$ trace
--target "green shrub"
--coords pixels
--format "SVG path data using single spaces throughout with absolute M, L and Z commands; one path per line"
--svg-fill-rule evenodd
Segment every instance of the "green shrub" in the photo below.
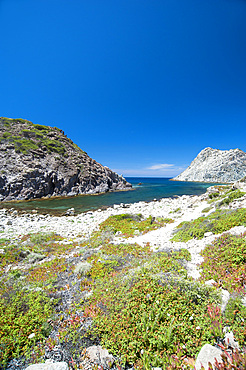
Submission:
M 141 215 L 123 214 L 111 216 L 106 220 L 100 224 L 100 230 L 104 230 L 109 229 L 114 233 L 118 231 L 122 233 L 125 237 L 133 236 L 136 231 L 144 233 L 161 227 L 168 223 L 174 222 L 173 220 L 168 218 L 164 219 L 160 218 L 152 218 L 150 215 L 147 219 L 143 220 Z
M 230 328 L 230 330 L 232 330 L 235 337 L 239 342 L 240 344 L 245 345 L 246 339 L 246 328 L 245 324 L 246 320 L 246 307 L 242 304 L 242 300 L 238 297 L 233 296 L 235 297 L 231 297 L 226 307 L 225 314 L 226 323 Z
M 34 344 L 44 338 L 43 330 L 43 326 L 47 321 L 48 317 L 53 313 L 53 307 L 49 298 L 42 293 L 33 291 L 26 291 L 15 285 L 15 286 L 9 288 L 7 293 L 0 297 L 0 362 L 3 366 L 7 364 L 8 360 L 23 355 L 27 355 Z M 34 337 L 29 339 L 29 334 L 35 333 Z
M 24 139 L 15 139 L 14 142 L 16 152 L 21 152 L 25 154 L 26 154 L 31 150 L 37 150 L 39 148 L 37 144 L 32 140 L 22 138 Z
M 233 200 L 240 198 L 244 195 L 245 195 L 245 193 L 240 191 L 240 190 L 236 189 L 238 190 L 232 190 L 226 193 L 227 196 L 219 203 L 219 206 L 226 205 L 230 204 Z
M 212 199 L 219 197 L 220 194 L 216 192 L 209 194 L 209 198 Z
M 46 133 L 50 131 L 51 130 L 50 127 L 43 125 L 37 124 L 33 124 L 34 128 L 38 130 L 43 131 Z
M 230 229 L 235 226 L 240 226 L 246 225 L 246 209 L 242 208 L 243 209 L 231 210 L 217 210 L 206 217 L 200 217 L 194 221 L 186 222 L 186 221 L 179 224 L 176 230 L 176 233 L 172 239 L 174 241 L 181 241 L 185 242 L 193 238 L 202 239 L 206 231 L 207 232 L 212 232 L 215 234 L 221 233 Z
M 165 367 L 169 362 L 169 357 L 176 354 L 181 350 L 183 355 L 194 356 L 202 345 L 214 339 L 209 328 L 210 319 L 207 314 L 207 307 L 213 300 L 209 289 L 203 288 L 204 294 L 199 290 L 199 294 L 194 293 L 195 299 L 191 299 L 191 291 L 177 281 L 170 280 L 166 283 L 157 278 L 153 278 L 147 270 L 143 269 L 137 274 L 123 281 L 121 276 L 116 276 L 107 283 L 104 282 L 96 288 L 90 303 L 92 307 L 97 307 L 99 302 L 104 302 L 100 310 L 94 311 L 95 315 L 96 332 L 100 337 L 104 346 L 112 353 L 117 355 L 121 354 L 122 360 L 136 366 L 143 366 L 143 352 L 152 366 Z
M 240 293 L 245 293 L 244 285 L 246 284 L 246 244 L 245 235 L 241 236 L 234 236 L 229 234 L 225 234 L 218 238 L 210 245 L 206 247 L 202 252 L 204 259 L 201 265 L 201 278 L 203 281 L 213 278 L 216 282 L 220 282 L 220 284 L 223 288 L 229 290 L 232 294 L 235 290 Z

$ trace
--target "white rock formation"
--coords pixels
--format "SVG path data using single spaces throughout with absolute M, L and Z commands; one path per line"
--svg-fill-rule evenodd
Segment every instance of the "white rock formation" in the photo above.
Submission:
M 223 150 L 213 149 L 209 147 L 202 150 L 192 162 L 188 168 L 179 175 L 172 180 L 187 181 L 208 182 L 212 182 L 231 183 L 241 179 L 246 175 L 246 153 L 239 149 Z

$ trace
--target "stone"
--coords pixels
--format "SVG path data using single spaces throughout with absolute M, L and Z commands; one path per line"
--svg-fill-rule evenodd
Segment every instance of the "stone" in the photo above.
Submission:
M 204 232 L 204 237 L 208 237 L 213 235 L 213 233 L 211 232 L 206 232 L 205 234 Z
M 225 343 L 225 345 L 234 349 L 235 349 L 239 350 L 240 348 L 238 342 L 236 342 L 234 336 L 233 332 L 227 332 L 225 335 L 224 339 Z
M 209 344 L 205 344 L 201 349 L 196 360 L 195 365 L 195 369 L 197 370 L 201 370 L 203 365 L 204 369 L 204 370 L 208 370 L 209 368 L 209 361 L 213 366 L 216 358 L 218 362 L 222 362 L 222 356 L 221 358 L 222 350 L 213 346 Z M 215 369 L 214 365 L 213 368 L 214 369 Z
M 222 300 L 221 307 L 222 312 L 224 312 L 228 303 L 230 297 L 230 293 L 226 290 L 225 289 L 221 289 L 221 296 Z
M 89 274 L 87 273 L 91 270 L 92 266 L 91 264 L 85 261 L 79 263 L 75 266 L 74 273 L 76 274 L 80 274 L 84 275 Z
M 65 215 L 72 216 L 76 215 L 75 214 L 75 209 L 73 208 L 68 209 L 65 213 Z
M 179 181 L 188 181 L 209 182 L 213 182 L 232 183 L 241 179 L 246 175 L 246 153 L 239 149 L 222 150 L 214 149 L 209 147 L 202 150 L 192 162 L 188 168 L 180 174 L 172 179 Z
M 210 280 L 205 281 L 205 285 L 210 286 L 214 286 L 216 283 L 214 279 L 210 279 Z
M 30 263 L 34 263 L 38 261 L 40 261 L 45 258 L 45 255 L 34 252 L 31 252 L 28 257 L 28 262 Z
M 65 362 L 54 362 L 51 360 L 46 360 L 46 362 L 44 363 L 33 364 L 28 366 L 25 370 L 69 370 L 68 364 Z
M 30 339 L 34 338 L 35 337 L 35 333 L 31 333 L 28 337 Z
M 89 346 L 86 351 L 89 358 L 91 362 L 97 363 L 108 366 L 114 362 L 114 358 L 113 356 L 109 354 L 108 350 L 105 349 L 100 346 Z

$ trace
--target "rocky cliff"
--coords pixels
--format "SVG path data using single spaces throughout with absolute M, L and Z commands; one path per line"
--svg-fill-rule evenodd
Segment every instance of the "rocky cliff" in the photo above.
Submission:
M 117 190 L 131 189 L 131 185 L 121 176 L 98 163 L 92 159 L 66 136 L 63 131 L 57 128 L 35 124 L 26 120 L 20 119 L 10 119 L 1 117 L 0 120 L 0 201 L 19 200 L 24 200 L 49 196 L 71 196 L 81 194 L 91 194 Z
M 241 150 L 237 149 L 225 150 L 221 150 L 213 149 L 208 147 L 201 151 L 186 170 L 172 180 L 187 181 L 212 182 L 231 183 L 240 179 L 246 176 L 246 153 Z

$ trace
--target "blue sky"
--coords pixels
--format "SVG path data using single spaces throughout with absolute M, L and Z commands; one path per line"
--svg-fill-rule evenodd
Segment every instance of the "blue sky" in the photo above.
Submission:
M 59 127 L 75 142 L 94 159 L 126 176 L 158 176 L 171 177 L 181 172 L 202 149 L 208 146 L 219 149 L 240 148 L 246 152 L 246 0 L 63 0 L 0 0 L 1 44 L 0 59 L 0 116 L 15 118 L 24 118 L 36 123 Z

